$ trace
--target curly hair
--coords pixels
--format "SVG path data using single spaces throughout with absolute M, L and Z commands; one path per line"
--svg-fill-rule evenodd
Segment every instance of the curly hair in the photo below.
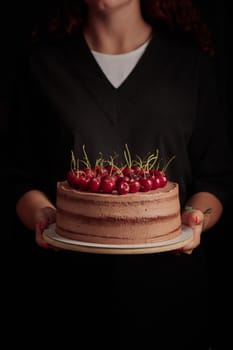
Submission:
M 212 43 L 211 33 L 208 26 L 204 21 L 199 10 L 195 5 L 192 0 L 141 0 L 141 8 L 144 19 L 153 26 L 155 25 L 174 31 L 180 31 L 192 35 L 198 44 L 203 50 L 211 55 L 214 55 L 214 49 Z M 56 1 L 43 21 L 43 25 L 39 24 L 33 32 L 33 36 L 34 40 L 38 39 L 38 33 L 55 36 L 71 35 L 79 31 L 86 19 L 88 9 L 85 0 L 60 0 L 60 2 Z

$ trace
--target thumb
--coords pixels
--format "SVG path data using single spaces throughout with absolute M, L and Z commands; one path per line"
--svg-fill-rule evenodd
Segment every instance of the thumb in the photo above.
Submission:
M 190 210 L 185 210 L 182 214 L 182 223 L 190 227 L 191 227 L 202 224 L 203 220 L 204 220 L 204 216 L 202 212 L 203 211 L 201 211 L 197 209 L 194 209 Z

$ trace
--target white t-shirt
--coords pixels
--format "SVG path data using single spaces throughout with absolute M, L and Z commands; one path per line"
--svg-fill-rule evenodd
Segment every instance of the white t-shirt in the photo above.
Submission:
M 132 51 L 126 53 L 120 54 L 106 54 L 98 52 L 92 50 L 93 55 L 100 67 L 108 79 L 115 88 L 118 88 L 132 71 L 143 54 L 150 40 L 148 40 L 142 45 L 138 48 Z

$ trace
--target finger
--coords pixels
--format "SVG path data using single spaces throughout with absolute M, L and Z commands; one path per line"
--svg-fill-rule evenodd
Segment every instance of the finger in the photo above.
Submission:
M 184 224 L 191 227 L 196 227 L 194 226 L 202 224 L 204 218 L 203 213 L 199 210 L 194 210 L 192 211 L 188 211 L 183 213 L 182 218 L 182 220 L 183 224 Z
M 36 224 L 35 235 L 35 239 L 37 244 L 41 247 L 45 249 L 51 249 L 55 251 L 59 251 L 59 249 L 58 248 L 51 245 L 44 239 L 43 233 L 44 229 L 49 225 L 45 225 L 45 224 L 43 221 Z
M 203 213 L 199 210 L 193 209 L 194 210 L 185 211 L 182 215 L 182 223 L 190 227 L 193 231 L 193 236 L 192 240 L 185 245 L 179 252 L 179 254 L 192 254 L 193 250 L 200 244 L 203 221 L 204 217 Z
M 192 254 L 193 250 L 194 250 L 193 248 L 189 248 L 189 249 L 185 247 L 180 247 L 182 248 L 179 248 L 174 251 L 175 255 L 181 256 L 179 255 L 184 254 L 188 254 L 188 255 Z
M 35 233 L 35 238 L 38 245 L 44 248 L 46 248 L 48 244 L 47 243 L 44 239 L 42 234 L 46 225 L 45 224 L 43 221 L 40 221 L 40 222 L 36 224 Z
M 43 232 L 46 227 L 48 226 L 42 221 L 37 224 L 36 223 L 35 237 L 36 243 L 41 247 L 45 249 L 49 249 L 49 248 L 53 249 L 53 247 L 44 239 Z

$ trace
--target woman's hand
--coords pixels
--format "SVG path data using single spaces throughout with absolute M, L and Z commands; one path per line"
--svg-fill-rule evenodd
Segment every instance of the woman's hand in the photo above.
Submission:
M 177 251 L 180 253 L 182 252 L 187 254 L 191 254 L 193 250 L 200 244 L 201 239 L 201 235 L 203 231 L 207 231 L 217 223 L 221 216 L 223 211 L 223 206 L 219 199 L 211 193 L 207 192 L 196 192 L 193 196 L 189 198 L 183 211 L 181 216 L 182 224 L 190 227 L 193 231 L 193 239 L 182 248 Z
M 189 227 L 193 230 L 193 239 L 178 251 L 187 254 L 191 254 L 193 250 L 194 249 L 200 244 L 201 238 L 201 233 L 203 232 L 204 226 L 204 214 L 201 210 L 195 209 L 191 209 L 193 210 L 184 210 L 181 217 L 182 221 L 182 225 L 183 224 Z
M 36 213 L 35 217 L 36 221 L 35 230 L 35 238 L 38 245 L 44 248 L 52 248 L 45 240 L 43 237 L 43 231 L 51 224 L 55 222 L 56 218 L 56 209 L 51 207 L 43 207 L 45 208 L 40 208 Z

